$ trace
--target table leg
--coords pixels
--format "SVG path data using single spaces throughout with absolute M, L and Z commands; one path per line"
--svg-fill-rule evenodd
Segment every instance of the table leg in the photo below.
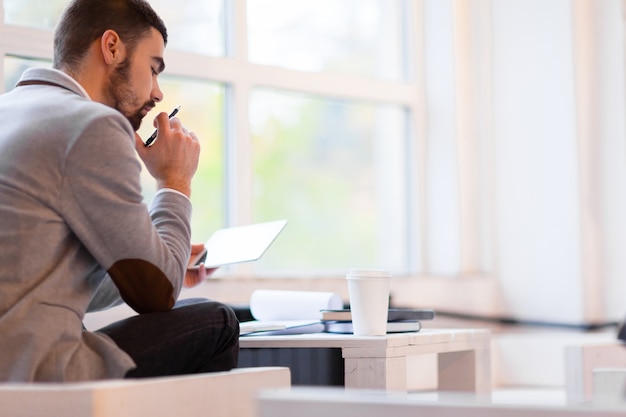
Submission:
M 392 391 L 407 391 L 407 367 L 405 355 L 400 357 L 382 358 L 361 358 L 349 357 L 345 358 L 345 388 L 351 388 L 382 389 Z
M 490 354 L 489 349 L 480 349 L 476 350 L 471 350 L 452 352 L 438 353 L 438 380 L 439 390 L 446 391 L 470 391 L 479 393 L 490 392 L 491 388 L 491 377 Z

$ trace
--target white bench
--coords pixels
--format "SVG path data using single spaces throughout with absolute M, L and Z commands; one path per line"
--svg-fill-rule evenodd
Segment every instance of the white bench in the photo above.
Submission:
M 283 367 L 261 367 L 257 368 L 241 368 L 230 371 L 183 376 L 137 379 L 112 380 L 74 383 L 8 383 L 0 384 L 0 415 L 13 417 L 32 416 L 61 417 L 75 416 L 88 417 L 161 417 L 184 416 L 255 417 L 257 413 L 256 395 L 261 390 L 270 390 L 290 387 L 291 380 L 289 368 Z

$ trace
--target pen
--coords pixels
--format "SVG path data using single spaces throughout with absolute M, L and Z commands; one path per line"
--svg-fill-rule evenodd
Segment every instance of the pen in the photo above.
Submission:
M 145 147 L 149 147 L 154 141 L 157 137 L 158 129 L 153 132 L 153 133 L 146 141 L 144 145 Z M 170 119 L 174 117 L 178 112 L 179 111 L 181 106 L 179 105 L 169 114 L 168 118 Z

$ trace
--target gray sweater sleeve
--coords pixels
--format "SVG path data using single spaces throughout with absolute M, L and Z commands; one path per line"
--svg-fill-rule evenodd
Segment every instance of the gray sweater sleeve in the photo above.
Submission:
M 114 307 L 123 303 L 123 300 L 117 287 L 112 280 L 108 273 L 101 281 L 101 282 L 90 302 L 87 308 L 87 312 L 95 312 L 105 310 Z
M 134 147 L 134 135 L 121 117 L 98 118 L 85 129 L 67 152 L 62 199 L 64 215 L 73 231 L 102 267 L 107 271 L 123 299 L 138 312 L 164 311 L 172 307 L 180 292 L 190 253 L 190 231 L 191 202 L 183 195 L 169 192 L 157 193 L 149 210 L 143 202 L 139 180 L 141 168 Z M 111 290 L 105 286 L 103 295 L 112 295 Z

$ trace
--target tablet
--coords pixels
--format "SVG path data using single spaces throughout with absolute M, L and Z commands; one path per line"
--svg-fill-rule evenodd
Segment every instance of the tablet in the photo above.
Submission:
M 196 259 L 191 261 L 191 265 L 198 265 L 203 261 L 206 268 L 213 268 L 225 265 L 253 261 L 258 260 L 266 251 L 286 225 L 288 220 L 277 220 L 268 222 L 221 229 L 215 232 L 205 244 L 205 251 L 197 255 Z

